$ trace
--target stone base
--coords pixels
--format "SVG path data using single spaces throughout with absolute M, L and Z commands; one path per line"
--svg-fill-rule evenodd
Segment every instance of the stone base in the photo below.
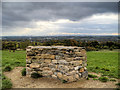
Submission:
M 88 74 L 86 66 L 87 64 L 86 51 L 81 47 L 74 47 L 58 46 L 38 46 L 32 47 L 34 46 L 29 46 L 26 50 L 27 55 L 26 56 L 26 71 L 28 76 L 31 76 L 32 73 L 37 73 L 41 75 L 46 77 L 50 77 L 62 80 L 69 82 L 71 82 L 79 80 L 81 78 L 87 78 Z

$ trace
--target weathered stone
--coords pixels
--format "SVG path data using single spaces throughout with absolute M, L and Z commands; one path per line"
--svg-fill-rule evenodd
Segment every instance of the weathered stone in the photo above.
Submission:
M 86 55 L 86 50 L 85 49 L 81 49 L 80 52 L 85 55 Z
M 61 56 L 57 55 L 56 54 L 55 59 L 58 60 L 62 59 Z
M 84 68 L 82 68 L 81 67 L 80 72 L 84 72 Z
M 31 52 L 31 49 L 26 49 L 27 52 Z
M 27 54 L 27 56 L 35 56 L 36 55 L 35 52 L 28 51 Z
M 79 80 L 78 79 L 80 78 L 78 74 L 76 74 L 74 75 L 75 79 Z
M 31 64 L 33 62 L 30 60 L 26 59 L 26 64 Z
M 36 56 L 35 58 L 37 59 L 41 59 L 41 56 Z
M 41 54 L 41 57 L 39 58 L 48 59 L 55 59 L 55 55 L 45 54 Z
M 57 60 L 52 60 L 52 63 L 57 64 Z
M 38 74 L 42 75 L 42 71 L 38 71 Z
M 51 63 L 51 59 L 45 59 L 44 62 L 47 63 Z
M 57 79 L 57 76 L 56 75 L 52 75 L 52 78 Z
M 53 72 L 49 70 L 44 70 L 42 73 L 43 76 L 49 76 L 53 74 Z
M 35 71 L 31 71 L 31 74 L 36 73 L 38 72 Z
M 82 72 L 82 76 L 83 78 L 87 78 L 88 77 L 88 73 L 89 72 L 86 71 Z
M 81 66 L 77 66 L 73 68 L 76 70 L 78 70 L 83 67 Z
M 68 76 L 67 75 L 63 75 L 62 78 L 64 80 L 68 81 Z
M 81 57 L 81 60 L 86 60 L 86 58 L 85 57 Z
M 54 64 L 53 63 L 49 63 L 48 66 L 50 68 L 56 68 Z
M 51 69 L 54 73 L 56 70 L 55 68 L 51 68 Z
M 59 72 L 58 71 L 57 76 L 60 80 L 62 78 L 62 74 Z
M 67 73 L 65 74 L 69 76 L 76 74 L 76 71 L 72 71 Z
M 32 63 L 38 63 L 40 61 L 36 59 L 31 59 Z
M 58 65 L 58 69 L 61 71 L 63 71 L 67 72 L 69 70 L 68 66 L 62 65 Z
M 51 70 L 51 68 L 47 67 L 43 67 L 42 71 L 43 70 Z
M 77 80 L 73 77 L 75 76 L 68 76 L 68 81 L 71 82 L 75 81 Z
M 68 62 L 73 61 L 73 58 L 66 58 L 64 59 Z
M 78 61 L 71 61 L 70 63 L 75 66 L 78 66 L 82 64 L 82 60 Z
M 26 67 L 30 67 L 30 64 L 26 64 Z
M 84 70 L 87 70 L 86 66 L 85 68 L 84 66 Z
M 79 77 L 82 77 L 82 74 L 80 73 L 78 73 Z
M 26 56 L 26 59 L 31 59 L 33 57 L 31 56 Z
M 64 54 L 62 53 L 57 54 L 62 57 L 64 57 Z
M 58 67 L 58 65 L 55 65 L 56 70 Z
M 26 67 L 26 74 L 29 75 L 30 75 L 31 71 L 32 70 L 28 67 Z
M 41 63 L 40 67 L 41 65 L 41 68 L 46 67 L 48 67 L 48 64 L 46 63 Z
M 37 63 L 32 63 L 31 65 L 30 63 L 30 68 L 39 68 L 41 66 Z
M 75 54 L 79 57 L 84 56 L 84 54 L 80 52 L 75 52 Z
M 67 64 L 67 61 L 65 60 L 58 60 L 58 63 L 61 64 Z
M 41 69 L 39 68 L 33 68 L 33 71 L 41 71 Z

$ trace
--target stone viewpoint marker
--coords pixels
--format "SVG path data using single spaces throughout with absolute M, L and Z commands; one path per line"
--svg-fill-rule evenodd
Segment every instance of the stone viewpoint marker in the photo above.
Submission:
M 26 72 L 27 76 L 31 76 L 32 73 L 37 73 L 43 76 L 50 77 L 58 79 L 68 81 L 66 82 L 71 82 L 79 80 L 81 78 L 87 78 L 88 74 L 86 66 L 87 66 L 87 58 L 85 49 L 81 47 L 64 46 L 28 46 L 26 50 Z

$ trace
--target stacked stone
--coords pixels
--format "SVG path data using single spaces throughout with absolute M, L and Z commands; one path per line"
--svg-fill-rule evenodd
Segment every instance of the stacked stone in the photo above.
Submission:
M 28 76 L 31 76 L 32 73 L 37 73 L 43 76 L 57 78 L 61 80 L 64 80 L 68 82 L 72 82 L 80 79 L 81 78 L 87 78 L 88 74 L 86 66 L 87 64 L 86 52 L 84 48 L 80 47 L 62 46 L 29 46 L 26 50 L 26 71 Z

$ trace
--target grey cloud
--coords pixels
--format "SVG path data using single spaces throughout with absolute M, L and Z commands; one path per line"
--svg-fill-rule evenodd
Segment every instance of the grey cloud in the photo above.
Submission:
M 59 32 L 64 33 L 62 32 L 67 33 L 104 33 L 102 32 L 107 33 L 117 33 L 118 32 L 117 29 L 118 28 L 117 24 L 90 24 L 92 23 L 87 24 L 83 23 L 84 24 L 77 23 L 79 24 L 69 24 L 69 26 L 67 25 L 62 26 L 64 25 L 62 25 Z
M 88 17 L 94 14 L 100 13 L 104 13 L 108 12 L 117 13 L 117 3 L 113 2 L 81 2 L 63 2 L 56 3 L 54 2 L 48 2 L 50 3 L 44 2 L 31 2 L 33 3 L 25 2 L 3 2 L 2 6 L 3 10 L 2 14 L 3 23 L 3 27 L 17 27 L 15 26 L 22 27 L 26 27 L 26 25 L 28 25 L 30 21 L 35 20 L 33 21 L 42 20 L 48 20 L 65 19 L 69 19 L 75 21 L 82 19 L 86 17 Z

